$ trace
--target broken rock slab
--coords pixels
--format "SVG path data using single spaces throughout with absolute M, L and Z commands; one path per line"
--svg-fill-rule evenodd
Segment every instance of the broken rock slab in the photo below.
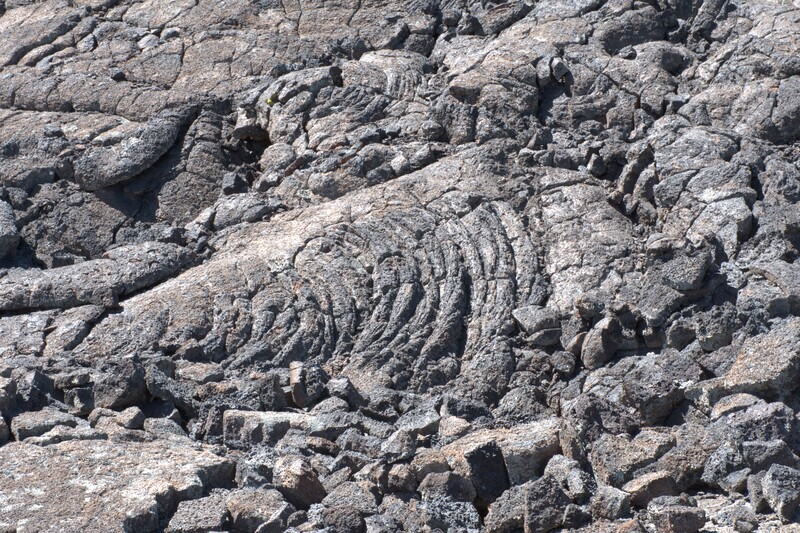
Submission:
M 165 533 L 204 533 L 208 531 L 223 530 L 228 520 L 228 513 L 224 492 L 217 492 L 206 497 L 194 500 L 187 500 L 180 502 L 175 513 L 171 518 Z
M 39 411 L 23 413 L 11 420 L 11 431 L 17 441 L 22 441 L 29 437 L 34 437 L 41 436 L 57 426 L 66 426 L 74 428 L 80 424 L 81 419 L 69 414 L 50 408 L 46 408 Z
M 763 493 L 769 505 L 780 517 L 784 523 L 795 523 L 798 518 L 798 508 L 800 504 L 800 471 L 786 466 L 775 464 L 768 470 L 762 481 L 762 487 Z
M 227 498 L 226 503 L 231 520 L 232 530 L 238 533 L 254 533 L 264 528 L 268 531 L 284 531 L 286 520 L 296 510 L 284 500 L 280 492 L 273 489 L 241 489 L 232 492 Z
M 535 478 L 541 474 L 548 460 L 561 451 L 559 441 L 560 422 L 553 418 L 516 426 L 510 429 L 483 430 L 474 432 L 446 446 L 442 450 L 455 471 L 466 468 L 464 461 L 464 453 L 468 455 L 487 443 L 496 443 L 501 451 L 510 484 L 518 485 Z M 496 474 L 501 477 L 502 472 Z
M 0 499 L 3 503 L 3 511 L 0 515 L 0 530 L 52 532 L 78 531 L 97 532 L 121 531 L 143 533 L 158 531 L 161 519 L 181 501 L 201 497 L 205 491 L 232 483 L 235 468 L 232 462 L 207 451 L 184 445 L 179 441 L 142 443 L 121 441 L 92 440 L 64 442 L 44 447 L 30 444 L 14 442 L 0 448 Z
M 800 382 L 800 318 L 793 317 L 779 322 L 768 332 L 747 339 L 742 346 L 735 362 L 724 376 L 701 382 L 688 388 L 685 394 L 701 408 L 710 409 L 720 398 L 737 393 L 746 393 L 768 398 L 780 398 L 794 390 Z
M 229 410 L 223 414 L 223 436 L 225 444 L 229 447 L 247 449 L 255 445 L 265 443 L 274 445 L 279 440 L 292 428 L 303 429 L 306 425 L 307 415 L 299 413 L 279 412 L 268 412 Z

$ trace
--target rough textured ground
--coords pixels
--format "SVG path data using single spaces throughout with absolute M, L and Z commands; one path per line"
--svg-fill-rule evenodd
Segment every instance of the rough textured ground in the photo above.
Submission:
M 800 3 L 796 0 L 145 0 L 4 0 L 0 10 L 0 532 L 472 532 L 737 532 L 800 531 L 800 289 Z

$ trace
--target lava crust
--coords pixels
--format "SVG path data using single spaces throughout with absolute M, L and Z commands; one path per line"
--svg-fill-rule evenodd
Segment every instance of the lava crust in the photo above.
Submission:
M 750 533 L 800 529 L 800 3 L 796 0 L 144 0 L 0 0 L 0 532 L 261 533 L 415 532 Z

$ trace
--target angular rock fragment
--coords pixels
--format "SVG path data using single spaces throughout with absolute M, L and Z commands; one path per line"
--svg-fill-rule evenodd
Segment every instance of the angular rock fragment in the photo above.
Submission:
M 547 532 L 561 527 L 564 523 L 564 513 L 571 500 L 561 488 L 556 480 L 549 476 L 544 476 L 538 480 L 531 483 L 526 492 L 524 526 L 525 533 L 532 533 L 538 531 Z
M 625 492 L 610 486 L 600 485 L 597 490 L 591 501 L 591 512 L 593 517 L 611 520 L 615 520 L 626 516 L 630 511 L 630 496 Z
M 670 473 L 666 471 L 658 471 L 640 476 L 623 485 L 622 490 L 631 495 L 631 503 L 636 506 L 642 508 L 647 506 L 650 501 L 657 497 L 674 495 L 678 492 L 674 481 Z
M 72 415 L 49 408 L 45 408 L 40 411 L 23 413 L 13 418 L 10 425 L 12 434 L 16 440 L 21 441 L 31 437 L 35 437 L 40 436 L 57 426 L 66 426 L 74 428 L 83 421 Z
M 703 377 L 702 369 L 690 357 L 668 349 L 657 355 L 650 355 L 641 360 L 633 371 L 627 374 L 623 381 L 624 401 L 637 409 L 644 421 L 648 424 L 654 424 L 666 418 L 684 399 L 683 389 L 688 384 L 699 382 Z
M 6 422 L 1 413 L 0 414 L 0 446 L 8 442 L 11 436 L 11 433 L 7 423 Z
M 658 530 L 673 533 L 681 532 L 694 533 L 701 530 L 706 522 L 706 516 L 704 511 L 679 498 L 666 496 L 657 498 L 649 503 L 647 507 L 648 517 Z
M 275 444 L 288 432 L 291 427 L 303 427 L 307 419 L 306 415 L 295 413 L 263 412 L 227 410 L 223 415 L 224 442 L 230 447 L 248 449 L 257 444 Z
M 761 482 L 763 495 L 769 505 L 780 517 L 784 523 L 796 522 L 798 506 L 800 502 L 800 471 L 781 465 L 773 465 L 766 473 Z
M 616 317 L 610 316 L 604 318 L 596 324 L 592 330 L 588 333 L 583 343 L 581 353 L 581 357 L 585 366 L 592 369 L 598 368 L 613 357 L 621 342 L 622 327 Z
M 372 487 L 366 482 L 346 482 L 341 484 L 326 495 L 322 501 L 323 505 L 330 508 L 343 507 L 349 507 L 354 509 L 363 516 L 371 515 L 376 513 L 378 509 L 378 504 Z
M 278 528 L 285 527 L 286 520 L 296 510 L 285 501 L 280 493 L 273 489 L 241 489 L 232 492 L 226 496 L 226 505 L 230 518 L 231 528 L 238 533 L 254 533 L 266 523 L 267 527 Z
M 472 482 L 458 474 L 450 472 L 432 473 L 427 475 L 419 485 L 417 489 L 423 497 L 423 499 L 434 499 L 438 497 L 446 497 L 456 501 L 471 502 L 474 500 L 477 494 Z
M 316 473 L 301 457 L 283 457 L 276 462 L 273 473 L 273 483 L 289 502 L 299 509 L 306 509 L 313 504 L 321 502 L 325 496 L 326 492 Z
M 175 513 L 171 518 L 165 532 L 170 533 L 199 533 L 207 531 L 220 530 L 225 527 L 228 521 L 228 511 L 226 505 L 224 493 L 214 493 L 208 496 L 194 500 L 188 500 L 180 502 Z
M 735 393 L 747 393 L 764 395 L 769 398 L 779 397 L 784 393 L 793 390 L 795 376 L 798 370 L 800 348 L 797 332 L 798 321 L 792 318 L 779 322 L 771 331 L 750 338 L 742 345 L 736 360 L 724 376 L 699 383 L 687 392 L 694 400 L 702 405 L 710 405 L 723 396 Z

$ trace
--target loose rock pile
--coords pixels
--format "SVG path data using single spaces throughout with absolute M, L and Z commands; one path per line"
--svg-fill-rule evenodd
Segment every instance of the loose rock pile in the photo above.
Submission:
M 258 532 L 716 532 L 794 531 L 800 521 L 800 93 L 800 3 L 775 0 L 392 0 L 325 2 L 252 0 L 0 0 L 0 532 Z

